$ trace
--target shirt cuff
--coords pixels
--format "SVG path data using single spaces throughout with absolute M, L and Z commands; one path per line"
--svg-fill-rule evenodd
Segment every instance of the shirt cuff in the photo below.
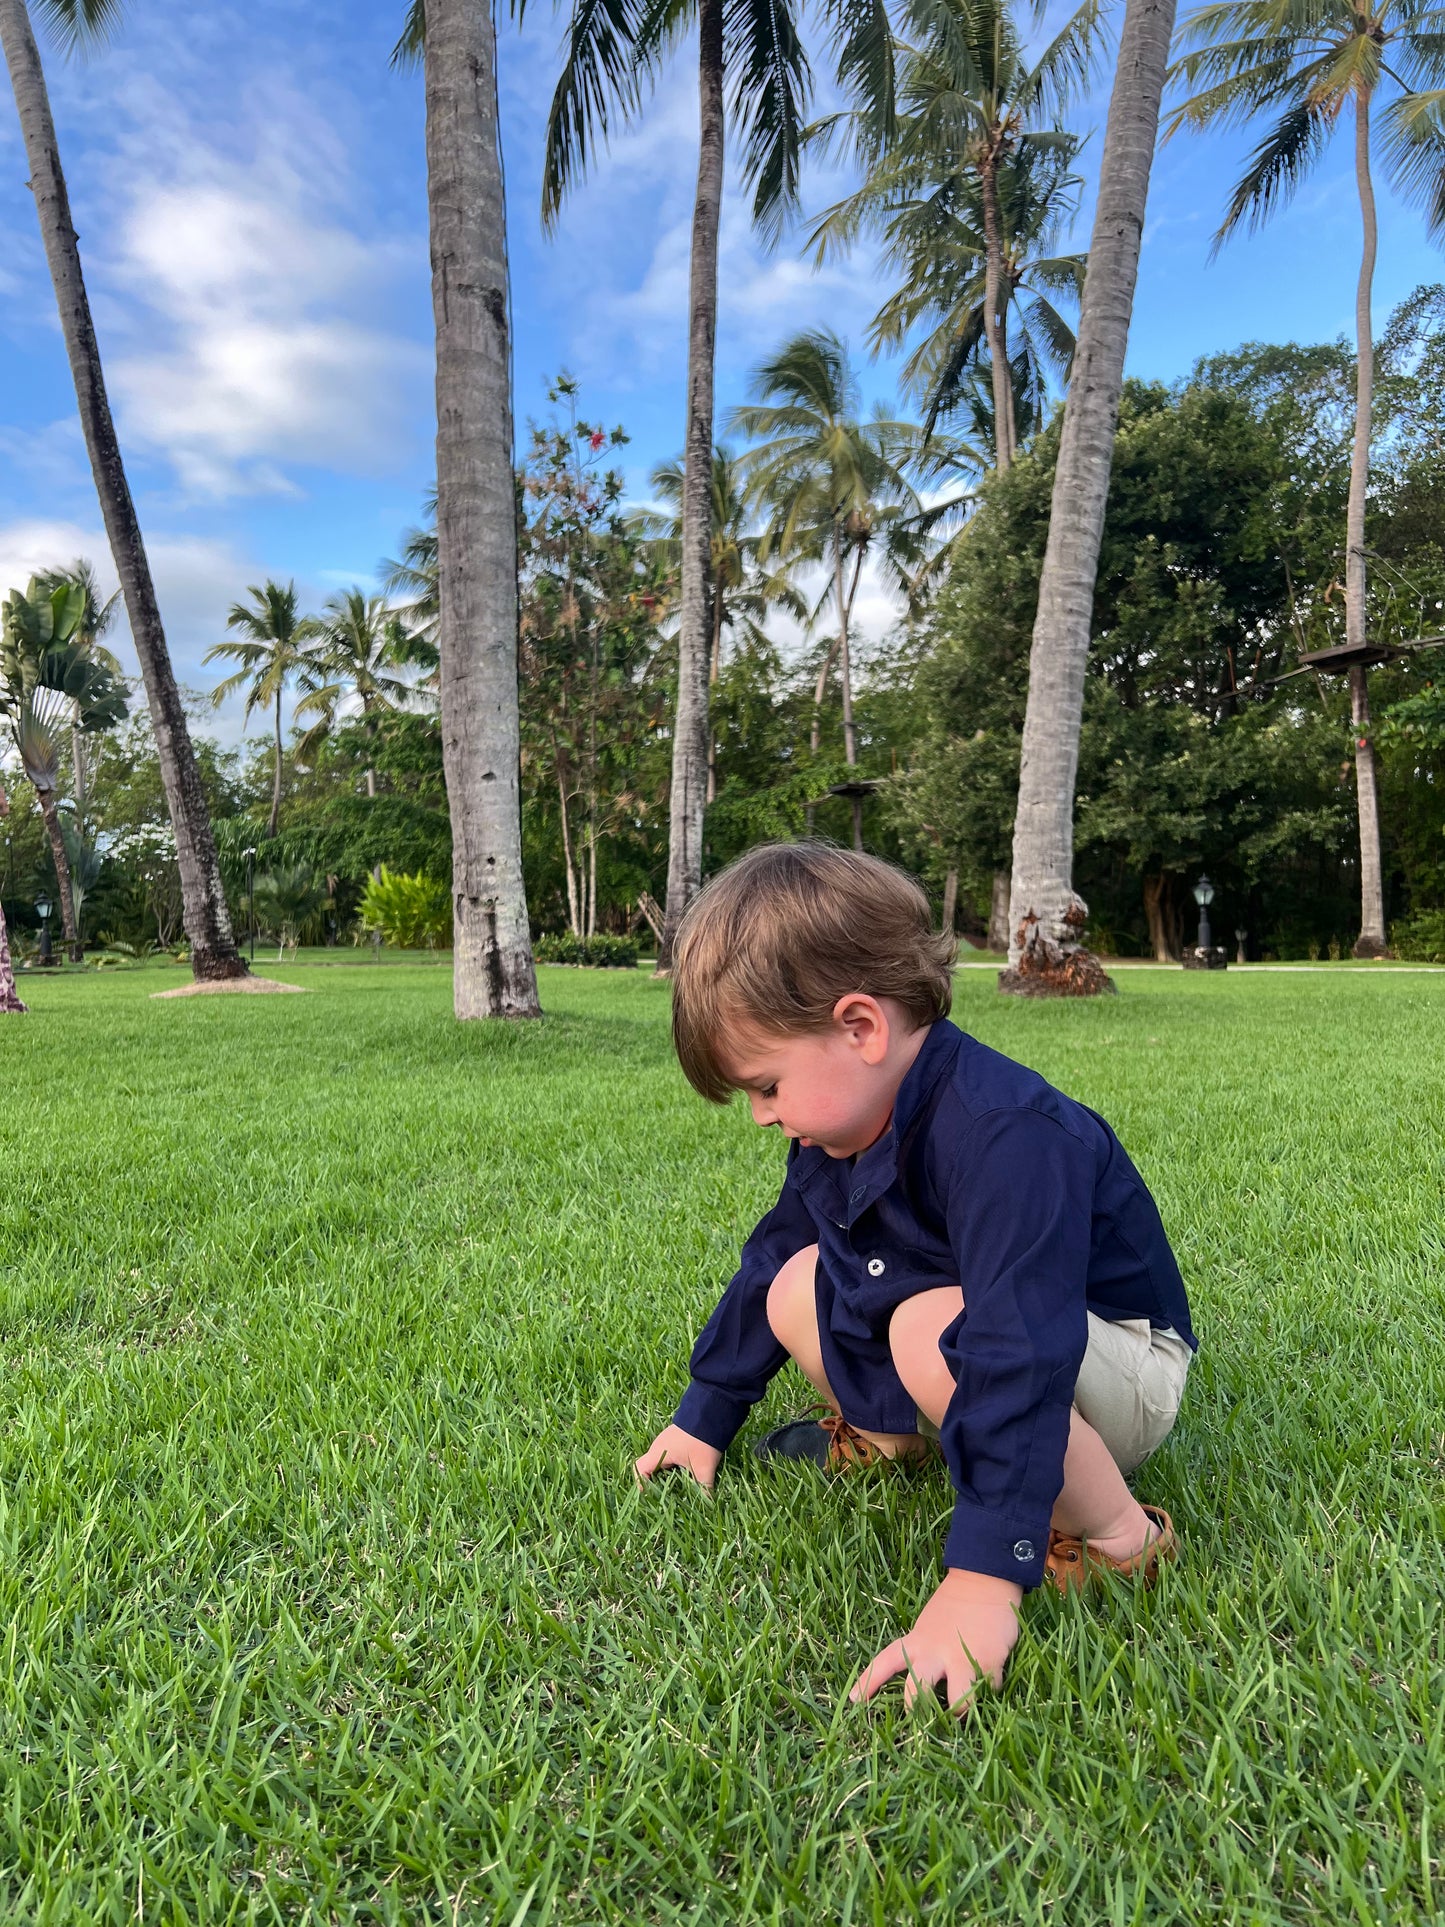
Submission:
M 692 1380 L 672 1420 L 679 1428 L 720 1451 L 725 1451 L 745 1422 L 751 1408 L 751 1401 L 740 1399 L 717 1388 Z
M 1010 1515 L 960 1499 L 956 1503 L 944 1551 L 944 1566 L 989 1575 L 1021 1585 L 1026 1592 L 1042 1584 L 1049 1532 L 1048 1523 L 1025 1515 Z

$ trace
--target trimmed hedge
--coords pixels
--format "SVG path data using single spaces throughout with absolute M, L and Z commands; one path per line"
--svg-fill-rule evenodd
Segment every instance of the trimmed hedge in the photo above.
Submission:
M 636 967 L 640 954 L 639 945 L 634 938 L 605 935 L 596 935 L 588 939 L 581 939 L 569 933 L 547 933 L 538 938 L 533 945 L 535 961 L 542 962 L 604 968 L 627 969 Z

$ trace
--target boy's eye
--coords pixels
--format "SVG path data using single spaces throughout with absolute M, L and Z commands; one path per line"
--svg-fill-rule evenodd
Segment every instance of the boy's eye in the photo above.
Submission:
M 759 1094 L 763 1099 L 769 1100 L 777 1096 L 777 1085 L 775 1081 L 774 1083 L 760 1089 Z

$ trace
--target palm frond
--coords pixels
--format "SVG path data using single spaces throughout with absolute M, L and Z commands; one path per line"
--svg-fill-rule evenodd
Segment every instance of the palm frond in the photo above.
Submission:
M 1242 221 L 1253 231 L 1258 230 L 1278 208 L 1287 204 L 1323 150 L 1334 125 L 1332 115 L 1308 104 L 1290 107 L 1252 154 L 1248 167 L 1233 191 L 1223 222 L 1215 235 L 1211 252 L 1215 253 Z
M 1445 233 L 1445 89 L 1432 89 L 1405 94 L 1388 103 L 1382 118 L 1384 162 L 1393 181 L 1403 198 L 1422 209 L 1430 230 L 1437 237 Z
M 742 138 L 744 180 L 754 191 L 753 218 L 768 242 L 776 242 L 786 218 L 797 207 L 801 149 L 812 76 L 794 12 L 786 0 L 724 0 L 724 66 L 729 77 L 732 109 Z
M 107 39 L 120 23 L 124 10 L 123 0 L 30 0 L 31 9 L 43 19 L 63 48 L 68 52 Z
M 402 31 L 391 52 L 389 64 L 393 69 L 402 70 L 416 66 L 423 59 L 425 44 L 425 0 L 410 0 Z
M 544 148 L 542 214 L 544 228 L 554 227 L 567 192 L 584 171 L 599 142 L 606 142 L 614 110 L 625 121 L 639 106 L 644 63 L 638 41 L 644 13 L 639 0 L 576 0 L 564 41 L 565 58 L 549 111 Z

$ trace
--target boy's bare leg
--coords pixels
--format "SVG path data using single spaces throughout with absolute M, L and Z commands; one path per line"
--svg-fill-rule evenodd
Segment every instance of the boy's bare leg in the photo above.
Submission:
M 818 1251 L 816 1244 L 798 1253 L 783 1266 L 770 1287 L 767 1302 L 768 1322 L 776 1338 L 787 1350 L 802 1373 L 836 1413 L 840 1409 L 824 1372 L 816 1309 L 815 1274 Z M 888 1458 L 916 1456 L 927 1448 L 916 1433 L 900 1435 L 876 1433 L 857 1427 L 853 1428 Z
M 1140 1551 L 1156 1533 L 1098 1432 L 1074 1410 L 1064 1462 L 1064 1482 L 1050 1521 L 1055 1531 L 1085 1540 L 1111 1558 L 1127 1558 Z M 897 1307 L 890 1325 L 890 1347 L 899 1376 L 921 1410 L 939 1426 L 956 1386 L 939 1349 L 939 1336 L 963 1311 L 962 1291 L 955 1286 L 920 1294 Z

